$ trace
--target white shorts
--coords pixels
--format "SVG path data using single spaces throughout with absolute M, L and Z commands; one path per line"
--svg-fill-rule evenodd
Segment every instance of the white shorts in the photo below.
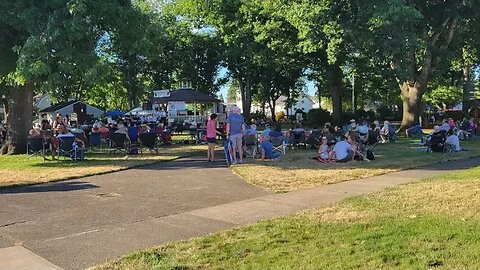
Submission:
M 230 139 L 232 143 L 232 147 L 234 148 L 241 147 L 243 143 L 242 144 L 243 134 L 241 133 L 238 134 L 230 135 Z

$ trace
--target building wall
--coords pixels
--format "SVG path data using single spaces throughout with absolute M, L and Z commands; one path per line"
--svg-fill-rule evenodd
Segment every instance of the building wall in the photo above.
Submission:
M 289 115 L 293 115 L 297 109 L 301 109 L 306 113 L 312 109 L 319 108 L 318 103 L 316 103 L 307 95 L 302 95 L 296 104 L 289 108 L 285 110 L 285 105 L 286 97 L 282 96 L 276 101 L 275 108 L 275 112 L 279 112 L 282 111 Z M 255 104 L 251 104 L 251 112 L 253 113 L 257 111 L 261 111 L 260 105 Z M 240 98 L 237 98 L 235 105 L 242 109 L 242 102 Z M 265 112 L 267 116 L 271 116 L 269 108 L 267 104 L 266 108 L 266 112 Z M 231 110 L 231 105 L 226 108 Z

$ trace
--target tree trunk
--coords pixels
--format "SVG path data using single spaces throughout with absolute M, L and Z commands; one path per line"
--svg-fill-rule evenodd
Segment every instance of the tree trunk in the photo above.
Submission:
M 272 116 L 273 121 L 276 122 L 276 114 L 275 107 L 276 103 L 274 99 L 270 99 L 272 100 L 269 102 L 270 111 Z
M 320 109 L 322 108 L 321 101 L 322 94 L 320 86 L 318 83 L 315 83 L 315 85 L 317 89 L 318 100 L 319 108 Z
M 470 108 L 470 92 L 474 89 L 473 85 L 471 81 L 471 69 L 469 65 L 465 63 L 464 62 L 463 71 L 463 92 L 462 109 L 464 113 L 468 113 L 468 111 Z
M 29 82 L 22 86 L 11 89 L 9 101 L 9 109 L 6 120 L 7 124 L 7 140 L 4 146 L 0 150 L 0 154 L 21 154 L 26 153 L 26 149 L 28 133 L 32 127 L 33 105 L 33 97 L 34 87 L 33 83 Z
M 424 91 L 425 85 L 418 82 L 418 81 L 412 84 L 405 82 L 400 85 L 401 92 L 401 96 L 403 101 L 403 116 L 401 125 L 399 130 L 403 130 L 410 127 L 415 124 L 419 123 L 419 119 L 421 111 L 421 102 Z
M 242 103 L 242 109 L 243 115 L 247 124 L 251 124 L 250 123 L 251 116 L 250 118 L 251 110 L 251 85 L 249 80 L 248 78 L 244 80 L 240 79 L 239 81 L 240 85 L 240 92 Z
M 342 71 L 339 66 L 335 64 L 336 65 L 330 65 L 327 71 L 327 82 L 330 93 L 331 94 L 333 111 L 332 118 L 332 122 L 336 125 L 341 125 L 342 119 L 342 91 L 343 87 L 342 80 L 343 75 Z

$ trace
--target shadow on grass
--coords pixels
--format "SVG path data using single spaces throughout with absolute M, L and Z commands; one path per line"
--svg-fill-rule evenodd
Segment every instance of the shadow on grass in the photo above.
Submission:
M 63 192 L 80 190 L 96 188 L 99 186 L 94 185 L 87 182 L 75 181 L 70 182 L 59 182 L 50 184 L 46 184 L 27 186 L 14 187 L 9 189 L 0 189 L 0 194 L 10 194 L 31 193 L 54 192 Z
M 415 168 L 450 161 L 468 159 L 474 157 L 480 156 L 480 143 L 465 143 L 470 151 L 447 153 L 428 153 L 420 146 L 413 144 L 411 140 L 405 140 L 392 144 L 386 144 L 377 146 L 375 154 L 376 159 L 372 161 L 353 161 L 346 163 L 321 163 L 316 160 L 317 151 L 310 149 L 296 149 L 288 151 L 286 155 L 277 160 L 265 162 L 248 159 L 246 168 L 250 166 L 262 166 L 274 168 L 287 171 L 292 170 L 306 169 L 323 170 L 343 170 L 366 169 L 392 169 L 394 170 Z M 438 169 L 446 169 L 447 167 L 438 164 Z M 239 167 L 240 171 L 243 168 Z

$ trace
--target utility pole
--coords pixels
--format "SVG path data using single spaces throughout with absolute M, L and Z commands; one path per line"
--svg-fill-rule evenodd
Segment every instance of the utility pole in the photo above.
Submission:
M 355 114 L 355 74 L 352 74 L 352 113 Z

